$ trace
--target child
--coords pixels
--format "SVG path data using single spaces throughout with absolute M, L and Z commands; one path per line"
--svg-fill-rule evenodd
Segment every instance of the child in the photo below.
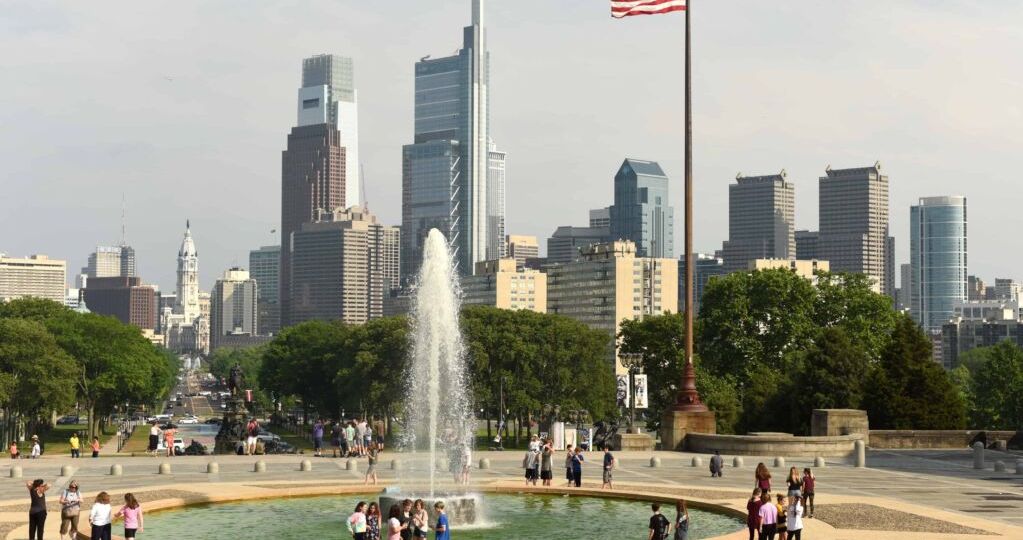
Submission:
M 99 458 L 100 442 L 98 437 L 94 437 L 91 444 L 92 458 Z
M 17 442 L 12 440 L 9 448 L 10 458 L 13 460 L 20 458 Z
M 373 484 L 377 485 L 377 477 L 376 468 L 378 460 L 378 451 L 376 446 L 372 446 L 369 451 L 368 456 L 368 465 L 365 478 L 365 484 L 369 484 L 371 478 Z
M 573 449 L 573 445 L 569 444 L 566 448 L 567 451 L 565 463 L 567 483 L 566 486 L 572 486 L 574 478 L 573 473 L 573 458 L 574 454 Z
M 814 510 L 814 499 L 815 477 L 810 468 L 804 468 L 803 472 L 802 491 L 802 498 L 805 504 L 808 505 L 808 509 L 807 518 L 813 518 Z
M 606 487 L 609 489 L 613 489 L 613 471 L 615 464 L 615 459 L 611 451 L 610 446 L 604 446 L 603 471 L 603 482 L 601 488 L 602 490 Z
M 747 525 L 749 533 L 749 540 L 754 540 L 755 532 L 759 530 L 759 511 L 762 503 L 761 500 L 762 491 L 759 487 L 754 489 L 750 498 L 747 503 Z
M 435 531 L 435 540 L 450 540 L 451 538 L 448 521 L 444 508 L 445 508 L 443 501 L 439 501 L 433 505 L 438 516 Z
M 39 441 L 38 435 L 33 435 L 31 439 L 32 443 L 30 458 L 33 459 L 38 459 L 41 455 L 41 447 Z
M 95 502 L 91 509 L 90 514 L 89 521 L 91 525 L 91 540 L 111 540 L 111 525 L 112 517 L 109 494 L 104 491 L 98 494 Z
M 137 533 L 143 532 L 143 514 L 142 509 L 134 495 L 131 493 L 126 493 L 124 497 L 125 505 L 116 513 L 116 517 L 124 517 L 124 535 L 126 540 L 135 540 Z
M 660 513 L 660 503 L 653 503 L 651 506 L 653 513 L 649 521 L 649 533 L 648 537 L 652 540 L 666 540 L 668 537 L 670 527 L 670 523 L 668 519 Z
M 785 496 L 780 493 L 776 495 L 776 505 L 778 520 L 777 528 L 778 540 L 786 540 L 787 536 L 786 535 L 787 528 L 786 527 L 786 520 L 782 517 L 786 515 L 786 504 Z

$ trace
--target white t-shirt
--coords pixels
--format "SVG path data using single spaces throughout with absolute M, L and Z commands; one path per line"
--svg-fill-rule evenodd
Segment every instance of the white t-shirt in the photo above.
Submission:
M 155 425 L 153 425 L 150 430 L 149 434 L 151 435 L 149 436 L 159 436 L 160 432 L 160 429 Z
M 90 523 L 93 525 L 100 526 L 110 524 L 112 520 L 111 515 L 111 508 L 110 504 L 96 503 L 92 506 L 90 513 Z
M 39 444 L 40 443 L 34 443 L 32 447 L 31 453 L 31 457 L 39 457 L 41 454 L 41 448 Z
M 803 527 L 802 517 L 803 513 L 803 506 L 800 504 L 793 504 L 788 507 L 786 514 L 786 528 L 790 531 L 801 530 Z

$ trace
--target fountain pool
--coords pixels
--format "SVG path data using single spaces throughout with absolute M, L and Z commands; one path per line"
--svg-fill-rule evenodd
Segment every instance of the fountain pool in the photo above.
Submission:
M 342 521 L 353 511 L 356 502 L 376 500 L 375 494 L 267 500 L 197 506 L 147 514 L 143 538 L 187 538 L 191 540 L 220 540 L 240 538 L 264 538 L 306 540 L 349 538 Z M 588 540 L 605 537 L 645 540 L 650 512 L 648 503 L 633 501 L 557 495 L 519 495 L 487 494 L 487 521 L 464 527 L 452 527 L 452 538 L 459 540 L 478 540 L 500 538 L 530 540 Z M 690 539 L 710 538 L 739 530 L 744 525 L 739 519 L 700 510 L 689 510 L 692 523 Z M 666 513 L 670 520 L 674 517 L 674 509 Z M 120 525 L 115 525 L 115 533 L 120 534 Z

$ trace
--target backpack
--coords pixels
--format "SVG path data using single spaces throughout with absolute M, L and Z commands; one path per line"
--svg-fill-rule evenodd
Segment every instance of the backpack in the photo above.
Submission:
M 670 521 L 662 514 L 658 514 L 658 524 L 661 526 L 660 530 L 661 530 L 660 538 L 655 540 L 668 540 L 669 536 Z

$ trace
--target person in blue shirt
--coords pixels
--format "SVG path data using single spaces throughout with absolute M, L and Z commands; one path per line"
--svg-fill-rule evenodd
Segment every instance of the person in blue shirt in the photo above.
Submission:
M 435 503 L 434 508 L 438 515 L 435 530 L 435 540 L 451 540 L 450 530 L 448 522 L 448 518 L 444 510 L 445 506 L 442 500 Z
M 601 489 L 607 488 L 609 489 L 613 489 L 613 471 L 615 463 L 615 459 L 611 451 L 610 445 L 603 448 L 605 452 L 603 458 L 603 481 Z
M 584 460 L 581 447 L 576 447 L 575 453 L 573 457 L 572 464 L 573 480 L 575 487 L 581 487 L 582 469 L 582 463 Z

